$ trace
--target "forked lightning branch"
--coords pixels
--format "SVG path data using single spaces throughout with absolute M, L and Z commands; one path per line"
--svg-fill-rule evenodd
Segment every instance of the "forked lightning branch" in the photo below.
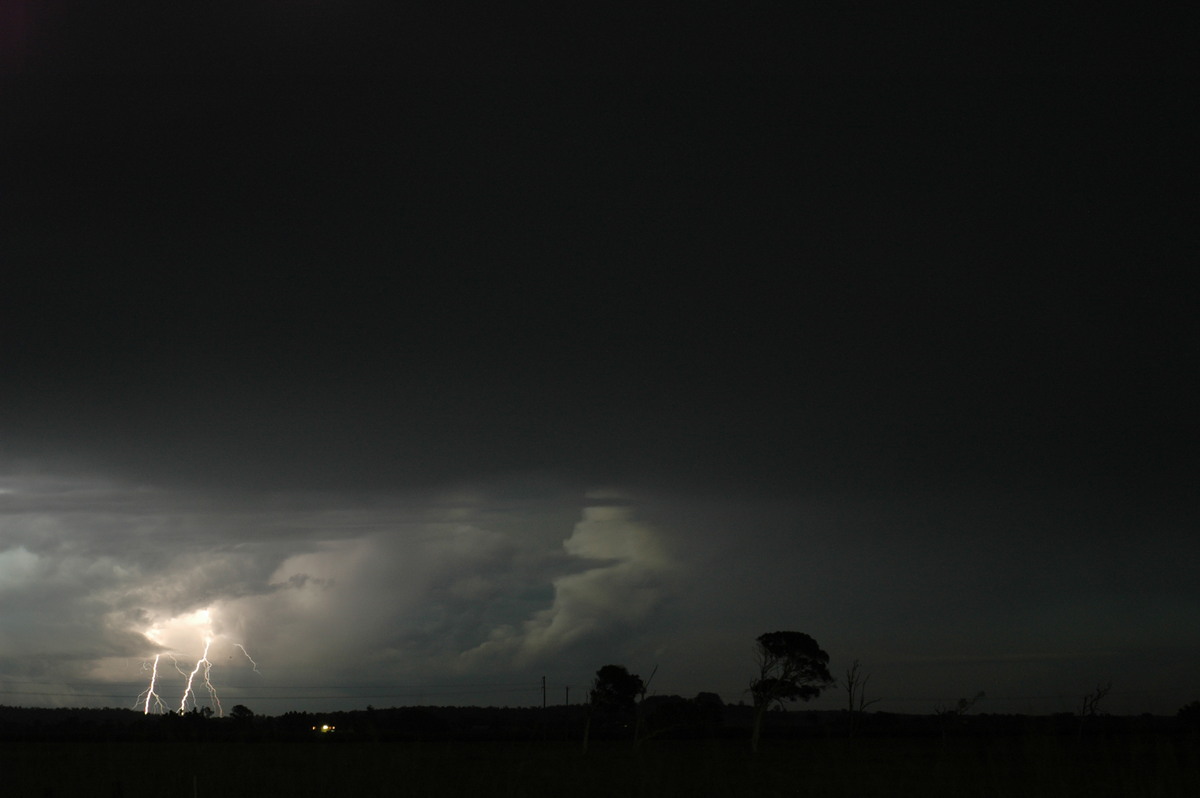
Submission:
M 142 663 L 143 670 L 148 673 L 148 685 L 137 697 L 135 705 L 146 714 L 171 712 L 186 713 L 190 708 L 199 709 L 201 692 L 206 692 L 209 704 L 218 717 L 224 715 L 218 692 L 212 680 L 213 664 L 209 657 L 213 643 L 219 636 L 214 634 L 209 610 L 205 609 L 152 626 L 144 635 L 158 646 L 170 649 L 166 652 L 156 654 L 153 659 Z M 169 660 L 174 670 L 183 680 L 182 693 L 177 706 L 165 699 L 162 692 L 165 664 L 164 659 Z M 181 636 L 187 637 L 198 635 L 203 646 L 202 653 L 190 669 L 180 662 L 181 655 L 175 652 Z M 248 662 L 255 673 L 260 673 L 256 663 L 241 643 L 230 643 L 230 647 L 238 649 Z

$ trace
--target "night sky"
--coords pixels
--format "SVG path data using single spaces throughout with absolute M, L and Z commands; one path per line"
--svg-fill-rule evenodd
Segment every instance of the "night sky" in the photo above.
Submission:
M 746 699 L 757 635 L 788 628 L 815 636 L 838 674 L 861 659 L 878 710 L 929 712 L 985 690 L 980 712 L 1074 712 L 1083 694 L 1112 681 L 1107 711 L 1170 713 L 1200 696 L 1200 605 L 1195 378 L 1200 352 L 1196 291 L 1185 278 L 1197 255 L 1195 99 L 1182 48 L 1139 19 L 1011 18 L 983 10 L 938 17 L 852 4 L 719 3 L 589 14 L 534 2 L 521 11 L 423 11 L 388 3 L 214 3 L 201 12 L 132 2 L 120 6 L 7 2 L 0 18 L 0 261 L 0 705 L 134 706 L 158 654 L 164 703 L 178 708 L 184 679 L 210 640 L 211 676 L 226 709 L 239 702 L 259 713 L 417 704 L 540 705 L 543 675 L 552 701 L 581 700 L 595 670 L 611 662 L 654 677 L 651 693 Z M 840 708 L 845 693 L 830 691 L 811 706 Z

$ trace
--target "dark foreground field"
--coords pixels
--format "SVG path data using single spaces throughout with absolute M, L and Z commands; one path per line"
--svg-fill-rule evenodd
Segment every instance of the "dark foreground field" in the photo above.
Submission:
M 381 742 L 318 740 L 307 742 L 8 742 L 0 744 L 0 780 L 10 796 L 189 797 L 287 796 L 293 798 L 344 796 L 910 796 L 1200 796 L 1200 741 L 1195 736 L 1153 735 L 1098 739 L 1032 735 L 1022 737 L 941 740 L 906 738 L 820 739 L 775 741 L 754 757 L 744 741 L 651 741 L 635 750 L 630 743 L 598 743 L 584 756 L 578 745 L 560 742 Z

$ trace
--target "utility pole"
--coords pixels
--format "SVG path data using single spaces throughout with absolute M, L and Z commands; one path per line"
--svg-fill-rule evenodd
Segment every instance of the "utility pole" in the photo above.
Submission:
M 542 679 L 543 706 L 544 710 L 546 707 L 546 678 L 543 674 Z
M 565 688 L 564 705 L 569 706 L 569 684 L 563 687 Z

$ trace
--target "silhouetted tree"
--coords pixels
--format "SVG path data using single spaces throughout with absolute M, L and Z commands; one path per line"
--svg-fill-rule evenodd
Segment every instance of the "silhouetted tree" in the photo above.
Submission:
M 835 682 L 828 669 L 829 655 L 807 634 L 789 631 L 779 631 L 761 634 L 756 640 L 756 660 L 759 675 L 752 682 L 750 688 L 754 703 L 754 722 L 752 736 L 752 750 L 757 752 L 763 718 L 770 707 L 797 700 L 807 701 Z
M 625 667 L 616 665 L 606 665 L 597 671 L 589 696 L 590 704 L 602 713 L 611 715 L 632 714 L 637 698 L 643 690 L 643 682 L 639 676 L 629 673 Z
M 656 664 L 647 680 L 640 685 L 635 711 L 636 719 L 634 734 L 634 742 L 636 747 L 643 739 L 642 733 L 645 720 L 645 714 L 643 705 L 645 701 L 647 691 L 657 671 L 657 664 Z
M 1200 729 L 1200 699 L 1189 703 L 1181 707 L 1177 712 L 1176 716 L 1178 720 L 1185 728 L 1196 729 Z
M 859 723 L 862 714 L 868 706 L 878 703 L 879 699 L 865 700 L 865 687 L 871 675 L 862 673 L 860 661 L 856 659 L 846 671 L 843 683 L 848 695 L 849 725 L 849 733 L 852 737 Z
M 235 721 L 241 723 L 248 723 L 254 718 L 254 712 L 244 705 L 238 704 L 233 707 L 228 716 Z
M 956 717 L 960 717 L 964 715 L 979 701 L 986 697 L 985 691 L 979 691 L 972 699 L 960 698 L 954 706 L 939 708 L 934 712 L 939 716 Z
M 715 725 L 721 722 L 725 705 L 718 694 L 710 692 L 699 692 L 693 700 L 693 702 L 697 708 L 700 721 L 707 726 Z
M 985 691 L 979 691 L 972 699 L 960 698 L 955 706 L 949 707 L 942 707 L 935 710 L 941 729 L 943 746 L 946 740 L 947 730 L 951 727 L 963 724 L 963 716 L 979 701 L 986 697 Z
M 1107 685 L 1098 685 L 1095 690 L 1083 696 L 1081 702 L 1081 707 L 1079 713 L 1079 718 L 1090 717 L 1095 717 L 1098 713 L 1098 707 L 1101 700 L 1110 692 L 1112 685 L 1110 681 Z
M 585 727 L 583 747 L 586 752 L 594 715 L 609 726 L 625 722 L 634 717 L 637 697 L 644 691 L 644 685 L 640 677 L 634 674 L 630 674 L 625 666 L 613 665 L 605 665 L 597 671 L 592 688 L 589 692 L 588 715 Z
M 1095 690 L 1084 695 L 1081 700 L 1080 709 L 1078 713 L 1079 724 L 1078 725 L 1078 734 L 1082 737 L 1083 727 L 1087 719 L 1094 717 L 1098 714 L 1098 708 L 1100 703 L 1106 695 L 1110 692 L 1112 685 L 1110 681 L 1107 685 L 1097 685 Z

